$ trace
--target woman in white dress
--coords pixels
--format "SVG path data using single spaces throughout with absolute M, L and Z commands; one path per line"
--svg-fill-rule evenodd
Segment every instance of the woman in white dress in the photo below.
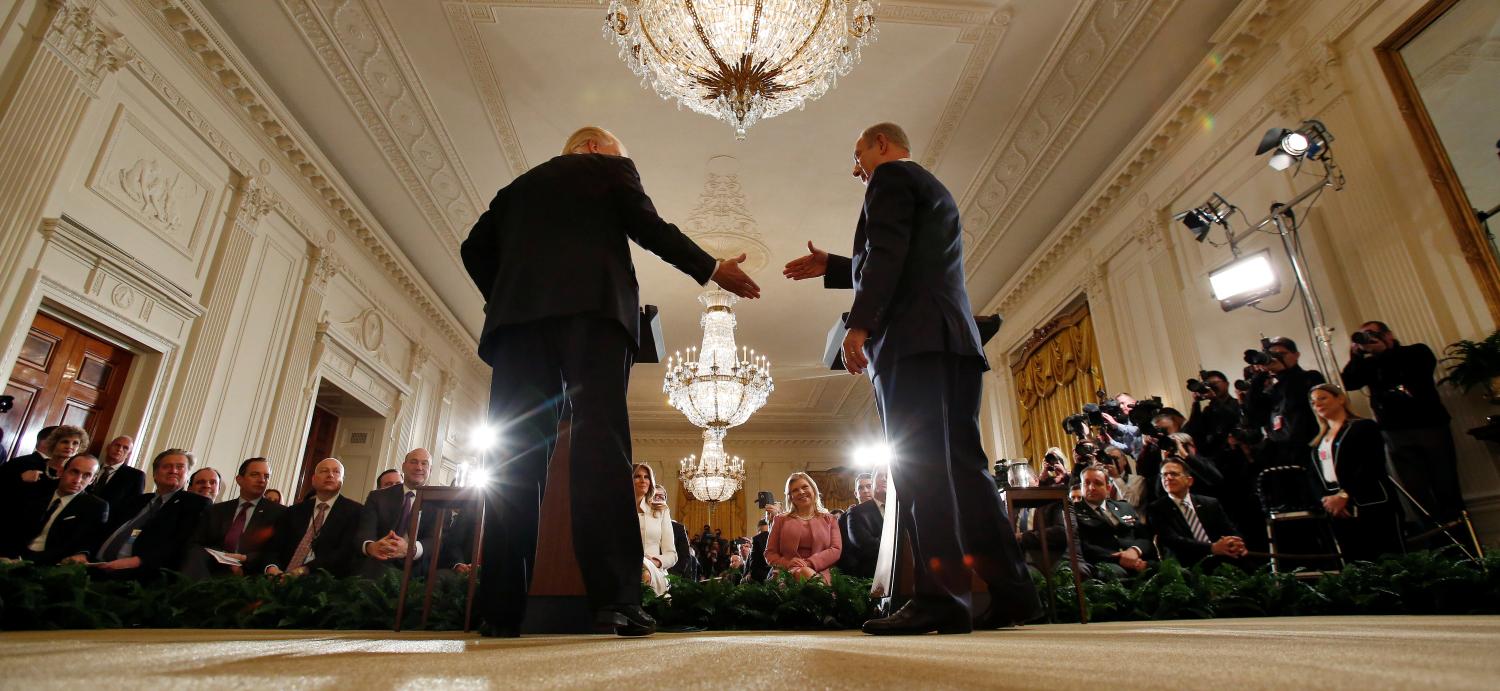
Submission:
M 668 590 L 667 570 L 676 564 L 678 557 L 668 508 L 663 497 L 658 503 L 655 490 L 654 473 L 648 464 L 636 463 L 633 472 L 633 483 L 638 514 L 638 521 L 643 550 L 642 583 L 649 584 L 656 595 L 660 596 Z

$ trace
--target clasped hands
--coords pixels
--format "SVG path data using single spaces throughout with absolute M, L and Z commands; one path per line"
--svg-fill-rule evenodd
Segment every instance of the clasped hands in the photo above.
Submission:
M 1225 536 L 1216 541 L 1211 544 L 1211 554 L 1233 558 L 1240 558 L 1248 555 L 1248 550 L 1243 541 L 1243 539 L 1237 536 Z
M 1141 558 L 1139 550 L 1135 546 L 1110 555 L 1115 558 L 1120 566 L 1128 570 L 1140 572 L 1145 570 L 1148 566 L 1147 562 Z
M 405 538 L 397 535 L 394 531 L 390 531 L 387 535 L 379 540 L 370 542 L 365 545 L 365 552 L 367 556 L 379 560 L 387 560 L 395 558 L 404 558 L 410 546 Z
M 827 271 L 828 253 L 815 247 L 810 240 L 808 244 L 809 254 L 792 260 L 783 267 L 783 276 L 793 280 L 802 280 L 824 276 Z M 846 333 L 842 346 L 843 358 L 846 369 L 850 374 L 857 375 L 863 374 L 868 365 L 868 359 L 864 348 L 869 337 L 868 330 L 861 328 L 850 328 Z

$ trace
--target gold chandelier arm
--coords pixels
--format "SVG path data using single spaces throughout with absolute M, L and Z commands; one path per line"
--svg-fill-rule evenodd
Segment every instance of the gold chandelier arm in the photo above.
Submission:
M 702 44 L 716 64 L 723 72 L 727 73 L 730 69 L 711 44 L 702 26 L 702 22 L 697 15 L 693 0 L 683 0 L 685 8 L 692 20 L 694 30 Z

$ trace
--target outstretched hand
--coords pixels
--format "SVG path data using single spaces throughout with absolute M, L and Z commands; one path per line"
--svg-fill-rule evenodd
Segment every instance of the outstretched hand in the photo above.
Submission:
M 807 245 L 811 253 L 795 259 L 789 262 L 784 266 L 783 275 L 788 278 L 798 280 L 820 277 L 826 275 L 828 260 L 828 252 L 817 249 L 810 240 Z
M 749 299 L 757 299 L 760 295 L 760 289 L 753 279 L 741 269 L 740 264 L 746 260 L 747 255 L 743 253 L 737 257 L 720 261 L 711 279 L 722 288 L 742 298 Z

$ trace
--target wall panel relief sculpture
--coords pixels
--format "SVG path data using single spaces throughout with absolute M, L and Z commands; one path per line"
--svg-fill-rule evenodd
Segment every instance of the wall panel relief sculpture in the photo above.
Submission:
M 89 189 L 160 238 L 188 259 L 197 259 L 213 209 L 214 186 L 122 103 L 117 109 L 87 183 Z

